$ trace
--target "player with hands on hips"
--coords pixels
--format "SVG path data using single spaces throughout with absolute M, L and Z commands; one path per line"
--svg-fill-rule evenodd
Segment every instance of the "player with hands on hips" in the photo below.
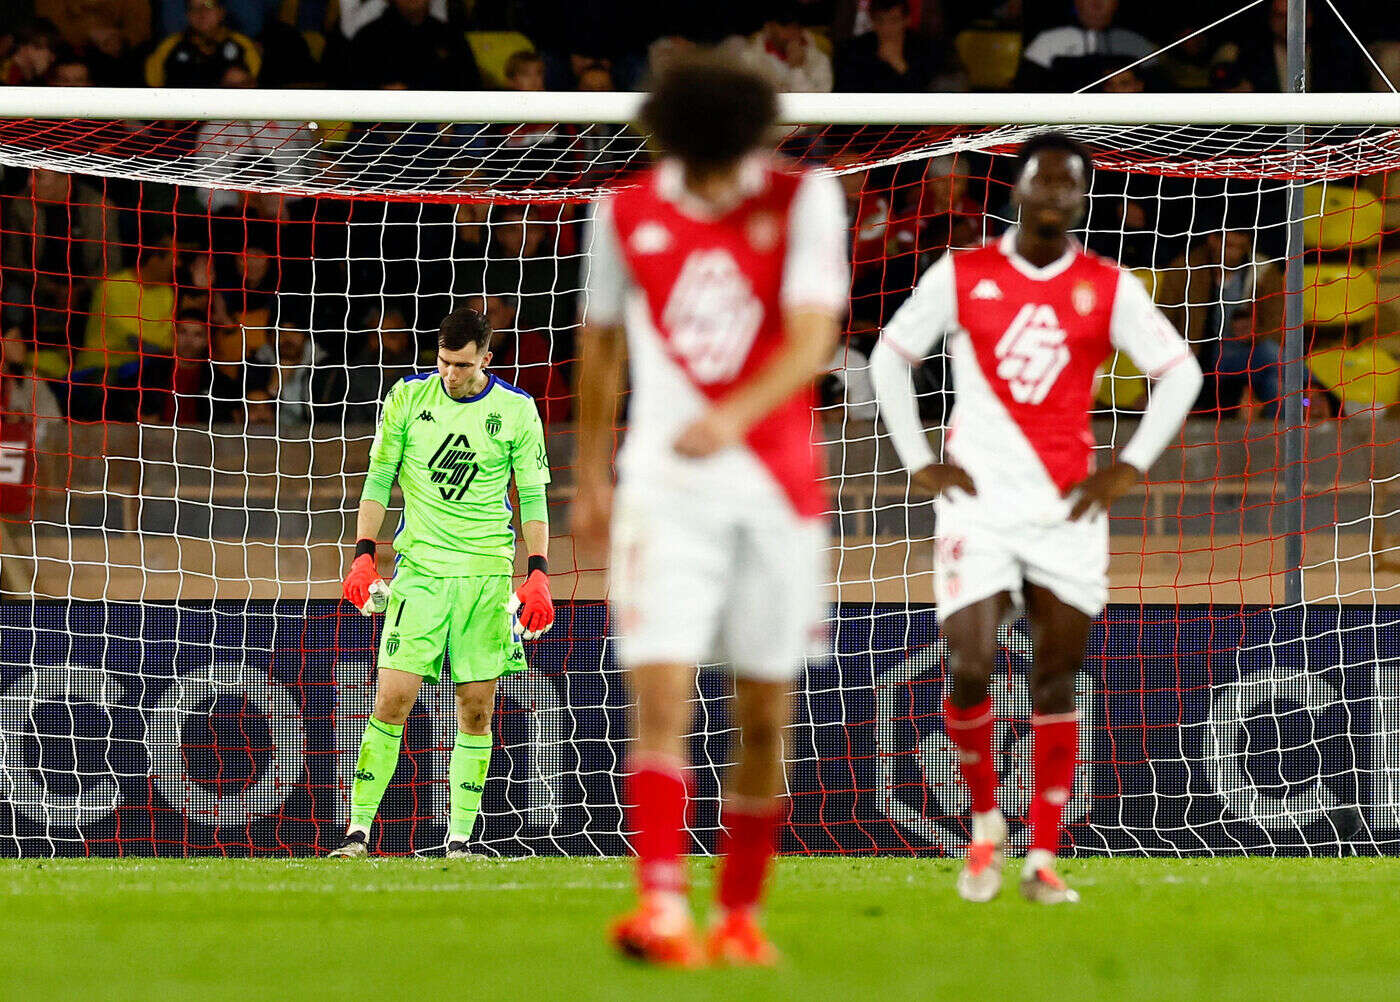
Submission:
M 383 612 L 374 709 L 364 731 L 354 773 L 348 827 L 343 845 L 329 855 L 343 857 L 367 855 L 371 825 L 398 760 L 403 728 L 424 682 L 437 683 L 448 658 L 455 687 L 458 731 L 449 762 L 450 798 L 447 856 L 467 857 L 489 766 L 492 746 L 491 722 L 499 677 L 526 669 L 522 640 L 534 640 L 550 628 L 554 615 L 547 568 L 549 467 L 540 417 L 532 397 L 488 372 L 494 335 L 484 315 L 461 308 L 442 321 L 436 370 L 405 377 L 389 390 L 376 433 L 358 513 L 356 552 L 343 586 L 344 598 L 366 615 Z M 395 480 L 404 497 L 403 521 L 393 541 L 398 558 L 392 583 L 381 578 L 376 561 L 377 542 Z M 527 578 L 517 591 L 510 588 L 516 543 L 507 491 L 513 478 L 519 499 L 521 532 L 529 552 Z
M 1007 826 L 996 800 L 998 779 L 992 745 L 994 718 L 988 687 L 998 652 L 997 628 L 1015 607 L 1024 608 L 1032 630 L 1033 665 L 1028 681 L 1033 708 L 1035 787 L 1028 818 L 1032 838 L 1020 879 L 1023 896 L 1047 904 L 1079 900 L 1055 871 L 1063 814 L 1071 798 L 1079 739 L 1075 692 L 1091 622 L 1107 602 L 1108 511 L 1114 501 L 1132 490 L 1179 430 L 1199 392 L 1202 376 L 1193 354 L 1132 273 L 1083 249 L 1069 233 L 1082 216 L 1093 167 L 1088 151 L 1064 135 L 1047 132 L 1024 143 L 1017 156 L 1014 196 L 1020 224 L 982 248 L 950 252 L 929 268 L 884 331 L 870 363 L 881 416 L 910 479 L 911 492 L 936 496 L 934 590 L 940 629 L 948 645 L 951 688 L 944 703 L 946 735 L 959 750 L 960 769 L 971 796 L 971 840 L 956 890 L 969 901 L 988 901 L 999 893 Z M 1150 400 L 1136 431 L 1114 462 L 1095 472 L 1091 417 L 1093 383 L 1100 365 L 1114 350 L 1123 351 L 1152 381 Z M 939 462 L 919 419 L 909 372 L 945 343 L 957 391 Z

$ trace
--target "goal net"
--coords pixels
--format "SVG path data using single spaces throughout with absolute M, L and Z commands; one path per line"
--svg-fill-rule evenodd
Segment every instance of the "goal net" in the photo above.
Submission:
M 553 465 L 551 562 L 559 620 L 529 651 L 532 671 L 503 681 L 478 840 L 501 855 L 626 853 L 621 777 L 628 696 L 609 641 L 604 554 L 571 534 L 573 366 L 590 200 L 626 184 L 648 154 L 627 125 L 634 95 L 456 95 L 444 104 L 405 94 L 6 91 L 0 124 L 4 356 L 0 472 L 0 855 L 308 855 L 336 844 L 346 821 L 355 750 L 372 703 L 378 625 L 338 600 L 379 400 L 398 377 L 430 366 L 437 324 L 452 307 L 475 304 L 501 333 L 493 371 L 540 403 Z M 1095 624 L 1079 689 L 1082 763 L 1067 811 L 1069 853 L 1394 853 L 1400 850 L 1400 276 L 1396 266 L 1400 140 L 1395 107 L 1260 96 L 1189 98 L 923 96 L 789 99 L 784 154 L 841 177 L 851 220 L 851 312 L 814 431 L 829 464 L 832 658 L 806 665 L 785 744 L 790 810 L 784 852 L 959 854 L 967 839 L 967 797 L 938 713 L 948 676 L 931 602 L 933 507 L 909 493 L 872 402 L 866 360 L 879 331 L 932 260 L 1000 233 L 1010 223 L 1008 154 L 1051 121 L 1091 146 L 1100 161 L 1079 236 L 1089 248 L 1132 268 L 1198 350 L 1208 383 L 1180 438 L 1111 518 L 1111 605 Z M 425 686 L 371 841 L 383 853 L 431 852 L 445 841 L 453 697 Z M 1009 624 L 994 688 L 1001 805 L 1018 817 L 1030 800 L 1028 631 Z M 693 850 L 711 851 L 719 828 L 719 783 L 737 737 L 724 708 L 726 676 L 701 670 L 695 688 Z M 1125 359 L 1111 359 L 1097 388 L 1094 433 L 1104 459 L 1127 440 L 1152 389 Z M 943 358 L 917 371 L 923 417 L 936 440 L 953 391 Z

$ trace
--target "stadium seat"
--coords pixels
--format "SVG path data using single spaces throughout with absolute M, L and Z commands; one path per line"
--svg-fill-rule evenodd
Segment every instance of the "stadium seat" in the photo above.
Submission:
M 1140 409 L 1145 403 L 1147 384 L 1146 378 L 1125 353 L 1117 352 L 1099 370 L 1095 386 L 1095 402 L 1101 406 L 1122 409 Z
M 1016 31 L 971 28 L 958 33 L 954 42 L 958 56 L 968 74 L 969 85 L 974 90 L 1003 90 L 1009 88 L 1017 73 L 1022 49 L 1022 36 Z
M 1309 369 L 1316 381 L 1342 400 L 1345 413 L 1349 414 L 1392 407 L 1400 402 L 1400 361 L 1372 340 L 1357 345 L 1339 345 L 1312 352 L 1308 358 Z
M 1349 248 L 1374 248 L 1379 242 L 1382 229 L 1383 205 L 1374 193 L 1360 188 L 1353 188 L 1335 184 L 1313 184 L 1304 188 L 1304 241 L 1306 247 L 1328 251 Z
M 1363 322 L 1372 319 L 1377 311 L 1378 290 L 1374 274 L 1353 263 L 1341 263 L 1305 264 L 1303 271 L 1305 323 L 1316 326 L 1341 325 Z
M 521 50 L 535 51 L 535 44 L 526 36 L 516 31 L 468 31 L 466 36 L 484 83 L 490 87 L 503 88 L 507 86 L 504 73 L 505 65 L 510 56 Z

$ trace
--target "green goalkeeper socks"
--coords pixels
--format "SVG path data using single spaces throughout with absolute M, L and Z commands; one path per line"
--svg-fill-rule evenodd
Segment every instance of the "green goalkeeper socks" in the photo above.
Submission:
M 479 810 L 489 766 L 493 739 L 491 734 L 482 735 L 458 733 L 450 759 L 450 820 L 448 842 L 469 841 Z
M 404 726 L 385 723 L 371 716 L 367 721 L 355 769 L 351 800 L 350 827 L 369 830 L 391 778 L 397 766 Z

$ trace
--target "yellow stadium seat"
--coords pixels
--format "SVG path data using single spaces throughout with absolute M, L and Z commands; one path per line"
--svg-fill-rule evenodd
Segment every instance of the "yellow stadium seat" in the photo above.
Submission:
M 1378 301 L 1378 287 L 1373 273 L 1353 263 L 1341 264 L 1325 264 L 1304 266 L 1303 273 L 1305 323 L 1317 326 L 1354 324 L 1372 319 L 1376 312 Z
M 1098 371 L 1095 389 L 1095 401 L 1102 406 L 1118 409 L 1139 409 L 1144 405 L 1147 385 L 1146 377 L 1137 368 L 1128 356 L 1122 353 L 1115 353 Z
M 1388 408 L 1400 402 L 1400 361 L 1375 342 L 1371 341 L 1358 345 L 1342 345 L 1313 352 L 1308 359 L 1309 368 L 1315 379 L 1342 400 L 1345 413 L 1352 414 L 1362 411 Z
M 504 71 L 507 60 L 515 53 L 522 50 L 535 51 L 534 43 L 525 35 L 512 31 L 468 31 L 466 36 L 484 83 L 490 87 L 503 88 L 507 86 Z
M 1334 184 L 1313 184 L 1304 188 L 1304 242 L 1307 247 L 1328 250 L 1351 248 L 1374 248 L 1379 242 L 1383 226 L 1383 205 L 1374 193 L 1363 189 Z
M 1153 269 L 1144 267 L 1132 269 L 1132 273 L 1144 286 L 1153 300 L 1157 302 L 1158 292 L 1161 287 L 1161 276 Z
M 1022 48 L 1022 36 L 1016 31 L 969 28 L 959 33 L 954 41 L 956 51 L 968 75 L 969 84 L 973 90 L 1003 90 L 1010 87 L 1017 74 Z

